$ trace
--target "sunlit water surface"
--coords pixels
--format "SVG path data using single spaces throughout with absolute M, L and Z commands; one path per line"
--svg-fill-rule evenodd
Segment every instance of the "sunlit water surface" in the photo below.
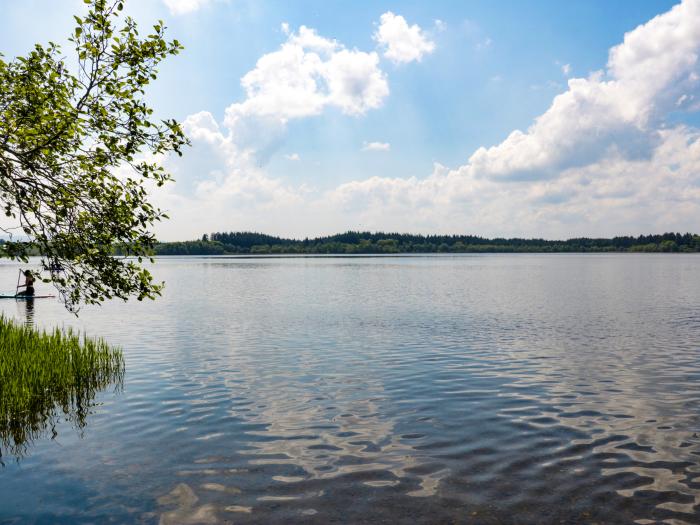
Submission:
M 0 305 L 3 313 L 42 326 L 75 326 L 123 347 L 127 364 L 123 391 L 103 391 L 81 431 L 61 422 L 50 436 L 32 443 L 23 459 L 3 455 L 0 470 L 0 523 L 365 523 L 591 523 L 700 523 L 700 257 L 689 255 L 615 255 L 521 255 L 379 258 L 172 258 L 158 261 L 155 276 L 168 282 L 165 294 L 158 302 L 112 302 L 100 308 L 85 308 L 76 320 L 55 300 L 36 300 L 34 305 L 4 300 Z M 0 282 L 11 291 L 17 277 L 17 265 L 0 264 Z

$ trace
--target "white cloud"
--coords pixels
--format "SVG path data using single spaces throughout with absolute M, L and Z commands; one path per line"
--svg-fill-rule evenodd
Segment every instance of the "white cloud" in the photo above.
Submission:
M 364 142 L 363 144 L 362 151 L 390 151 L 390 143 L 374 142 Z
M 324 196 L 325 201 L 335 204 L 336 208 L 371 229 L 413 231 L 472 232 L 485 235 L 564 237 L 582 235 L 608 235 L 693 229 L 700 211 L 700 134 L 682 128 L 663 131 L 660 144 L 649 159 L 632 161 L 612 156 L 594 164 L 565 171 L 556 180 L 524 181 L 504 183 L 498 180 L 474 178 L 462 169 L 449 170 L 437 165 L 432 175 L 424 179 L 375 177 L 343 184 Z
M 650 159 L 633 161 L 617 158 L 609 158 L 588 166 L 570 169 L 554 180 L 507 182 L 473 177 L 461 169 L 450 170 L 437 164 L 432 174 L 425 178 L 391 178 L 378 176 L 343 184 L 326 192 L 286 185 L 256 168 L 234 169 L 222 179 L 215 175 L 197 185 L 194 196 L 169 195 L 160 203 L 170 210 L 173 220 L 164 223 L 163 238 L 176 239 L 222 229 L 254 229 L 280 234 L 302 236 L 336 232 L 354 228 L 397 231 L 474 233 L 491 236 L 543 236 L 553 238 L 570 236 L 693 230 L 700 212 L 700 136 L 683 127 L 664 131 L 662 141 Z
M 379 27 L 373 38 L 384 48 L 384 56 L 396 63 L 407 63 L 415 60 L 420 61 L 424 55 L 434 52 L 435 44 L 428 37 L 426 33 L 416 24 L 409 26 L 404 18 L 389 11 L 381 15 Z
M 488 234 L 529 235 L 589 235 L 693 228 L 700 210 L 700 132 L 694 128 L 668 125 L 665 115 L 680 108 L 695 110 L 687 101 L 700 95 L 700 1 L 685 0 L 681 5 L 628 33 L 622 44 L 611 49 L 607 70 L 583 79 L 570 79 L 567 91 L 556 97 L 548 110 L 525 132 L 514 130 L 502 144 L 477 150 L 465 165 L 453 170 L 438 169 L 427 179 L 392 179 L 376 177 L 342 185 L 333 192 L 333 198 L 352 212 L 365 215 L 365 222 L 377 222 L 396 215 L 412 221 L 417 227 L 448 227 Z
M 270 177 L 256 165 L 252 151 L 234 142 L 230 130 L 224 132 L 208 112 L 193 115 L 184 123 L 207 165 L 204 179 L 194 181 L 193 198 L 170 193 L 164 202 L 174 218 L 164 238 L 181 238 L 187 227 L 193 236 L 216 229 L 256 229 L 280 234 L 305 236 L 354 228 L 427 232 L 472 232 L 483 235 L 564 237 L 568 236 L 696 230 L 700 207 L 700 129 L 674 123 L 679 112 L 700 111 L 700 1 L 685 0 L 680 5 L 626 34 L 623 43 L 611 49 L 606 69 L 584 78 L 569 79 L 567 89 L 555 98 L 550 106 L 526 131 L 513 131 L 501 144 L 478 149 L 464 165 L 451 170 L 439 165 L 425 178 L 372 177 L 345 183 L 324 192 L 303 186 L 290 186 Z M 284 45 L 300 47 L 295 64 L 317 63 L 307 55 L 316 54 L 323 64 L 345 49 L 340 44 L 301 30 Z M 311 103 L 297 104 L 297 113 L 270 112 L 277 119 L 313 114 L 332 104 L 322 101 L 317 108 L 314 96 L 330 97 L 332 91 L 325 82 L 308 91 Z M 268 92 L 254 87 L 245 103 Z M 340 102 L 332 105 L 342 110 Z
M 280 49 L 264 55 L 257 61 L 256 66 L 240 79 L 246 98 L 227 107 L 222 125 L 207 111 L 191 115 L 183 121 L 183 128 L 194 145 L 184 158 L 170 158 L 165 161 L 177 180 L 175 188 L 162 197 L 161 205 L 171 211 L 175 220 L 171 224 L 180 224 L 172 231 L 179 237 L 189 228 L 201 229 L 206 221 L 215 221 L 223 216 L 251 220 L 255 217 L 271 216 L 270 211 L 294 214 L 310 191 L 304 186 L 292 187 L 267 176 L 261 167 L 272 152 L 282 144 L 288 121 L 318 115 L 328 108 L 335 108 L 348 115 L 358 116 L 381 106 L 389 91 L 386 75 L 379 69 L 379 58 L 376 52 L 365 52 L 347 48 L 337 41 L 320 36 L 315 30 L 302 26 L 298 32 L 290 32 Z M 298 152 L 284 155 L 290 161 L 301 160 Z M 192 225 L 184 228 L 178 219 Z M 285 218 L 280 224 L 289 223 Z
M 389 94 L 389 90 L 385 75 L 378 67 L 379 59 L 377 53 L 366 53 L 353 50 L 342 49 L 332 55 L 326 65 L 325 76 L 329 92 L 328 97 L 329 103 L 338 107 L 346 113 L 353 115 L 364 114 L 367 110 L 380 107 L 385 97 Z
M 302 26 L 297 33 L 289 33 L 286 42 L 276 51 L 263 55 L 257 62 L 255 68 L 242 77 L 241 84 L 246 93 L 246 100 L 232 104 L 226 109 L 224 123 L 234 134 L 238 143 L 243 147 L 262 150 L 279 140 L 289 120 L 319 115 L 327 108 L 336 108 L 344 113 L 357 116 L 381 106 L 389 91 L 386 75 L 379 69 L 379 58 L 376 53 L 347 49 L 340 42 L 319 36 L 315 30 Z
M 700 1 L 687 0 L 667 13 L 657 17 L 627 34 L 623 43 L 611 49 L 606 71 L 594 73 L 587 78 L 576 78 L 568 80 L 568 90 L 556 97 L 550 108 L 525 131 L 514 130 L 502 144 L 477 150 L 464 168 L 475 176 L 508 179 L 530 178 L 534 179 L 551 178 L 567 168 L 590 164 L 610 155 L 618 155 L 628 159 L 646 158 L 660 140 L 659 133 L 665 116 L 684 93 L 697 91 L 699 86 L 698 53 L 700 46 Z
M 567 63 L 562 65 L 561 66 L 561 70 L 563 75 L 565 76 L 569 76 L 571 72 L 571 65 Z
M 209 209 L 213 214 L 221 204 L 242 209 L 265 208 L 270 204 L 283 200 L 293 203 L 297 202 L 298 189 L 291 190 L 278 181 L 268 178 L 256 163 L 254 152 L 243 149 L 235 142 L 231 133 L 226 133 L 217 123 L 213 116 L 207 112 L 200 112 L 186 118 L 182 125 L 193 146 L 186 156 L 169 158 L 165 161 L 169 169 L 174 172 L 177 184 L 172 188 L 178 192 L 170 195 L 171 199 L 190 203 L 186 208 L 191 212 L 190 208 Z M 194 222 L 201 221 L 203 217 L 198 217 Z M 183 192 L 183 183 L 188 190 Z M 176 212 L 185 210 L 176 208 Z M 193 174 L 198 174 L 193 180 Z
M 257 62 L 256 67 L 242 78 L 241 83 L 248 97 L 244 102 L 233 104 L 226 109 L 226 125 L 234 125 L 236 120 L 245 115 L 271 116 L 283 121 L 290 119 L 317 115 L 327 106 L 339 107 L 345 113 L 355 115 L 364 114 L 367 110 L 380 107 L 389 90 L 385 75 L 378 67 L 378 57 L 376 53 L 347 49 L 336 41 L 319 36 L 315 30 L 302 26 L 297 33 L 291 33 L 280 49 L 262 56 Z
M 196 11 L 210 3 L 211 0 L 163 0 L 164 3 L 173 15 L 182 15 Z

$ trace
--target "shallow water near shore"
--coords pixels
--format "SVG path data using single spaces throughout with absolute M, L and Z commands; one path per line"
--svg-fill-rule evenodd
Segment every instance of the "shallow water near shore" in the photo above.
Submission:
M 81 430 L 59 422 L 52 437 L 36 440 L 20 460 L 3 453 L 0 471 L 0 523 L 426 523 L 591 523 L 700 523 L 700 256 L 615 254 L 309 258 L 171 258 L 158 260 L 153 273 L 168 284 L 163 297 L 155 302 L 116 302 L 84 309 L 76 320 L 56 300 L 0 301 L 0 312 L 39 326 L 71 325 L 122 347 L 127 368 L 122 389 L 100 392 Z M 17 277 L 17 265 L 0 263 L 0 282 L 11 290 Z

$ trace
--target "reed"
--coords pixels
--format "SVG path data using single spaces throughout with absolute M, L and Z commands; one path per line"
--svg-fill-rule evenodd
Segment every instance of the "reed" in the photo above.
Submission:
M 31 327 L 19 325 L 0 315 L 0 446 L 18 458 L 24 455 L 29 444 L 50 430 L 54 437 L 59 419 L 66 419 L 79 431 L 85 427 L 87 416 L 97 393 L 111 385 L 121 388 L 124 374 L 124 363 L 121 349 L 109 346 L 104 340 L 88 338 L 69 330 L 40 331 Z

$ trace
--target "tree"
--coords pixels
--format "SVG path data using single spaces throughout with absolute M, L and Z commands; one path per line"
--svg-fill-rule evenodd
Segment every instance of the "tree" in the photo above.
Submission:
M 127 16 L 119 25 L 123 1 L 84 0 L 90 6 L 86 17 L 74 17 L 77 25 L 69 40 L 75 48 L 76 58 L 72 72 L 58 44 L 36 45 L 28 55 L 6 62 L 0 54 L 0 202 L 6 217 L 1 228 L 12 237 L 4 245 L 4 255 L 25 262 L 34 249 L 41 253 L 41 279 L 55 284 L 69 309 L 76 310 L 82 303 L 98 303 L 110 298 L 153 298 L 161 293 L 162 283 L 156 283 L 142 264 L 156 242 L 151 228 L 166 215 L 149 201 L 149 187 L 160 187 L 171 179 L 157 159 L 170 152 L 180 153 L 188 141 L 176 120 L 157 120 L 145 100 L 145 87 L 157 77 L 157 65 L 168 56 L 177 54 L 182 48 L 177 40 L 165 41 L 163 22 L 158 22 L 148 36 L 140 37 L 135 21 Z M 127 257 L 113 257 L 113 249 L 118 245 Z

